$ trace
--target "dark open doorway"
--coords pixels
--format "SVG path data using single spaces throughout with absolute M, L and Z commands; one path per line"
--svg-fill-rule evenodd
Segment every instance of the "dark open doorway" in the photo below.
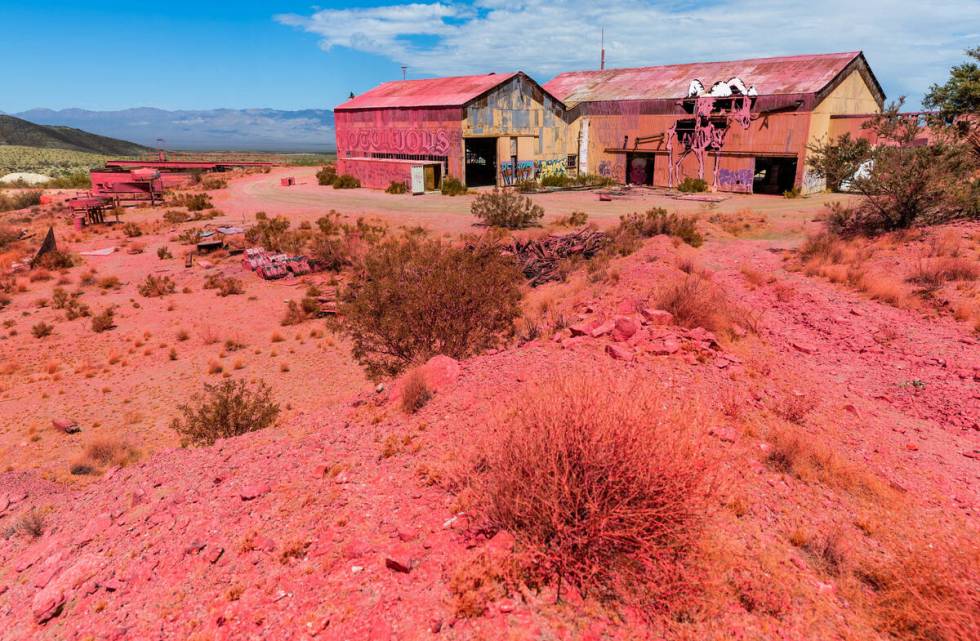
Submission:
M 465 182 L 468 187 L 491 186 L 496 185 L 497 167 L 497 138 L 470 138 L 465 140 Z
M 753 192 L 757 194 L 767 194 L 780 195 L 793 188 L 797 169 L 797 158 L 770 158 L 756 157 L 755 162 L 755 174 L 753 182 Z
M 654 169 L 654 158 L 653 154 L 646 154 L 632 153 L 626 155 L 626 184 L 649 185 L 653 185 Z

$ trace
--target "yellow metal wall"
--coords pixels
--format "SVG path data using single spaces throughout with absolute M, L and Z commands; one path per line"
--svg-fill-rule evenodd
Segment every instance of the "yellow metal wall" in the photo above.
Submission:
M 878 113 L 880 109 L 874 95 L 859 71 L 853 70 L 827 97 L 816 106 L 811 114 L 807 145 L 829 140 L 831 136 L 831 115 L 848 114 L 867 114 Z M 804 173 L 802 188 L 805 194 L 825 189 L 825 183 L 806 169 Z

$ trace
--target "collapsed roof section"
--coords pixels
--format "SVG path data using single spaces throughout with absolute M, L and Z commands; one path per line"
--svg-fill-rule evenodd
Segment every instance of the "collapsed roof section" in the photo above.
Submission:
M 813 94 L 818 102 L 831 91 L 853 70 L 857 70 L 865 79 L 880 105 L 884 100 L 884 93 L 861 52 L 847 52 L 826 54 L 805 55 L 647 67 L 569 72 L 560 74 L 543 86 L 571 109 L 580 103 L 635 100 L 668 100 L 688 98 L 694 80 L 706 85 L 739 77 L 750 80 L 758 95 L 788 95 Z

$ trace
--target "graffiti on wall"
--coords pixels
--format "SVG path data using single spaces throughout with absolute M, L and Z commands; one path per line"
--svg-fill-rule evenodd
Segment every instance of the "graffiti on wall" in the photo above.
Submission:
M 347 150 L 418 154 L 448 155 L 453 143 L 453 133 L 458 138 L 461 134 L 442 128 L 433 130 L 423 129 L 371 128 L 357 128 L 346 132 Z
M 824 191 L 826 188 L 826 178 L 818 175 L 808 167 L 804 173 L 802 185 L 802 190 L 804 194 L 816 193 Z
M 603 160 L 599 162 L 597 169 L 598 174 L 601 176 L 618 180 L 625 175 L 625 165 L 623 159 L 618 159 L 613 161 Z
M 753 170 L 748 168 L 738 169 L 734 169 L 718 168 L 717 175 L 718 186 L 722 189 L 728 191 L 740 191 L 751 192 L 753 184 L 754 176 Z
M 501 182 L 505 185 L 513 185 L 520 182 L 537 180 L 544 176 L 557 175 L 564 175 L 567 170 L 567 161 L 563 159 L 551 159 L 547 160 L 527 160 L 517 161 L 515 166 L 514 161 L 504 161 L 500 163 Z

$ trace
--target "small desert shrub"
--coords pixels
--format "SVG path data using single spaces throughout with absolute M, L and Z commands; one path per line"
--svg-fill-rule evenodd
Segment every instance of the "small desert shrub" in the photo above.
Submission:
M 696 228 L 697 216 L 680 216 L 675 213 L 668 213 L 664 208 L 653 208 L 643 214 L 635 213 L 621 216 L 618 228 L 614 231 L 614 235 L 623 234 L 631 234 L 641 238 L 647 238 L 657 235 L 663 234 L 679 238 L 689 245 L 697 247 L 703 243 L 703 238 Z
M 173 280 L 168 276 L 155 276 L 151 274 L 138 287 L 138 292 L 145 297 L 160 297 L 174 293 L 176 288 Z
M 495 346 L 513 330 L 513 323 L 520 313 L 522 275 L 511 260 L 503 256 L 493 243 L 480 243 L 473 247 L 456 247 L 442 241 L 413 235 L 380 243 L 369 250 L 359 271 L 340 295 L 341 329 L 352 338 L 354 356 L 373 377 L 397 373 L 412 363 L 439 354 L 462 358 Z
M 202 180 L 201 185 L 203 189 L 208 191 L 213 190 L 217 190 L 226 188 L 228 184 L 226 179 L 214 177 L 210 177 Z
M 609 177 L 596 174 L 583 173 L 579 173 L 576 179 L 576 184 L 589 187 L 599 187 L 614 185 L 616 181 Z
M 854 175 L 871 156 L 871 145 L 869 141 L 862 138 L 852 139 L 850 133 L 846 133 L 835 140 L 826 140 L 807 146 L 808 153 L 807 162 L 814 175 L 825 179 L 826 187 L 832 191 L 837 192 L 842 191 L 843 184 Z
M 824 231 L 808 236 L 804 241 L 799 250 L 800 259 L 805 262 L 816 259 L 834 264 L 839 263 L 843 260 L 844 254 L 843 248 L 839 237 L 834 234 L 827 231 Z
M 706 277 L 698 273 L 693 272 L 668 284 L 655 294 L 656 307 L 669 312 L 673 315 L 675 324 L 689 328 L 701 327 L 714 332 L 720 332 L 729 328 L 731 321 L 728 301 L 723 291 Z
M 543 176 L 540 180 L 541 187 L 558 187 L 563 188 L 575 183 L 574 179 L 564 174 L 551 174 Z
M 228 380 L 215 385 L 205 384 L 203 397 L 196 396 L 193 403 L 180 405 L 178 409 L 183 415 L 182 419 L 174 419 L 171 425 L 187 442 L 199 445 L 211 445 L 217 440 L 267 428 L 275 422 L 280 410 L 279 405 L 272 401 L 271 389 L 261 380 L 255 389 L 249 388 L 243 380 Z
M 172 259 L 173 257 L 167 246 L 160 246 L 157 251 L 158 258 L 162 260 Z
M 392 181 L 386 189 L 386 193 L 393 194 L 406 194 L 408 191 L 408 186 L 404 182 L 396 181 Z
M 0 250 L 5 250 L 7 246 L 17 241 L 20 237 L 20 233 L 12 227 L 3 224 L 0 228 Z
M 111 306 L 106 308 L 98 314 L 92 317 L 91 326 L 93 331 L 99 333 L 109 330 L 115 327 L 114 320 L 114 310 Z
M 36 266 L 46 269 L 57 270 L 68 269 L 74 266 L 79 261 L 69 253 L 58 250 L 52 250 L 42 255 L 37 262 Z
M 91 443 L 86 451 L 86 459 L 102 467 L 123 466 L 136 462 L 141 454 L 135 449 L 127 444 L 115 439 L 100 439 Z
M 543 208 L 535 204 L 528 198 L 513 191 L 494 188 L 493 191 L 480 194 L 471 205 L 471 213 L 487 225 L 511 229 L 520 229 L 537 225 L 544 214 Z
M 97 282 L 98 287 L 102 289 L 118 289 L 121 287 L 121 283 L 118 277 L 114 276 L 107 276 L 99 279 Z
M 708 183 L 702 179 L 690 177 L 685 177 L 677 187 L 679 191 L 687 193 L 699 193 L 708 191 Z
M 40 339 L 44 338 L 50 335 L 53 331 L 53 326 L 42 321 L 32 326 L 31 332 L 34 337 Z
M 195 212 L 199 212 L 204 210 L 213 208 L 213 204 L 209 195 L 205 193 L 182 193 L 174 196 L 169 204 L 176 207 L 185 207 L 188 211 Z
M 521 194 L 536 193 L 539 189 L 539 184 L 533 179 L 527 179 L 518 181 L 512 185 L 513 190 Z
M 477 512 L 483 515 L 489 528 L 509 531 L 530 553 L 538 573 L 549 578 L 569 583 L 583 595 L 632 603 L 652 614 L 669 610 L 691 596 L 696 587 L 693 565 L 713 480 L 712 468 L 696 434 L 697 410 L 669 401 L 670 396 L 647 381 L 597 372 L 590 375 L 564 375 L 522 397 L 478 446 L 469 479 Z
M 360 188 L 361 186 L 360 180 L 355 177 L 348 174 L 344 174 L 336 177 L 333 183 L 333 189 L 349 189 Z
M 798 186 L 794 186 L 789 190 L 783 191 L 783 196 L 788 199 L 796 199 L 802 197 L 802 189 Z
M 334 165 L 326 165 L 319 170 L 316 174 L 316 177 L 320 186 L 332 186 L 337 178 L 336 170 Z
M 132 238 L 133 237 L 138 237 L 143 235 L 142 228 L 136 223 L 132 222 L 128 222 L 123 225 L 122 230 L 125 236 Z
M 442 181 L 440 189 L 442 195 L 453 196 L 461 195 L 466 193 L 467 189 L 459 179 L 451 176 L 446 176 Z
M 283 317 L 280 321 L 281 326 L 290 326 L 300 324 L 304 322 L 310 318 L 310 314 L 303 308 L 305 307 L 294 300 L 289 300 L 287 303 L 287 309 Z
M 571 227 L 584 226 L 588 221 L 588 216 L 585 212 L 575 211 L 570 214 L 566 217 L 557 219 L 555 223 L 560 226 Z
M 24 513 L 18 520 L 15 526 L 17 531 L 23 535 L 28 536 L 35 539 L 40 537 L 44 532 L 46 527 L 46 520 L 44 514 L 35 508 L 31 508 L 28 512 Z
M 432 393 L 428 387 L 423 373 L 420 369 L 415 369 L 408 373 L 403 383 L 401 398 L 401 406 L 404 412 L 411 415 L 424 407 L 432 397 Z
M 244 289 L 241 280 L 236 278 L 219 274 L 212 274 L 205 278 L 203 289 L 218 289 L 217 294 L 222 297 L 233 295 L 239 295 L 244 293 Z
M 185 212 L 177 210 L 169 210 L 164 213 L 163 218 L 167 223 L 176 224 L 184 222 L 190 219 L 190 216 Z
M 43 192 L 40 190 L 32 190 L 9 195 L 0 192 L 0 211 L 18 210 L 36 206 L 40 204 L 40 198 Z

